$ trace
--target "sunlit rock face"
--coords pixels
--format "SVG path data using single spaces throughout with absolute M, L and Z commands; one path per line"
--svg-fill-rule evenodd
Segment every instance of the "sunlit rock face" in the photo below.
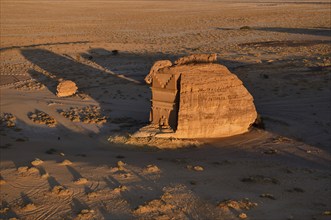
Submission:
M 78 88 L 77 88 L 76 84 L 72 81 L 68 80 L 64 80 L 59 83 L 57 87 L 57 91 L 56 95 L 59 97 L 65 97 L 73 95 L 76 93 Z
M 169 61 L 157 62 L 150 73 L 146 78 L 147 82 L 152 84 L 152 105 L 150 117 L 151 124 L 161 127 L 170 127 L 174 132 L 173 136 L 179 138 L 196 138 L 223 137 L 235 135 L 247 132 L 252 123 L 254 123 L 257 116 L 256 110 L 253 102 L 253 98 L 244 86 L 241 80 L 224 66 L 213 63 L 216 59 L 216 55 L 192 55 L 175 61 L 175 65 L 170 66 Z M 159 64 L 165 64 L 164 66 Z

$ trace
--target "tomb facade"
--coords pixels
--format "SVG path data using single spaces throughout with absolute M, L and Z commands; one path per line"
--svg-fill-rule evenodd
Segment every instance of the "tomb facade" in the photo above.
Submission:
M 235 135 L 247 132 L 256 119 L 257 115 L 252 96 L 244 86 L 241 80 L 224 66 L 216 63 L 216 54 L 202 54 L 181 58 L 172 64 L 170 60 L 157 61 L 151 69 L 150 73 L 146 76 L 145 81 L 151 85 L 152 95 L 151 104 L 150 119 L 151 125 L 164 129 L 170 129 L 174 132 L 171 136 L 179 138 L 196 138 L 223 137 Z

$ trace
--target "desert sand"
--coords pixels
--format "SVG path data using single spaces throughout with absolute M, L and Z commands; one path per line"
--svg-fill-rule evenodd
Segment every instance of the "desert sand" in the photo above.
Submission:
M 330 219 L 331 203 L 331 173 L 330 169 L 331 151 L 331 57 L 331 17 L 329 1 L 260 1 L 243 0 L 233 1 L 101 1 L 1 0 L 0 94 L 1 126 L 0 137 L 0 219 L 225 219 L 253 219 L 262 220 L 301 219 Z M 264 128 L 252 128 L 248 133 L 226 138 L 180 140 L 175 139 L 137 138 L 130 136 L 149 123 L 151 90 L 143 80 L 156 60 L 175 60 L 180 57 L 199 53 L 217 53 L 219 64 L 224 65 L 241 80 L 253 97 L 256 108 L 264 123 Z M 79 88 L 75 96 L 57 97 L 57 85 L 64 80 L 71 80 Z

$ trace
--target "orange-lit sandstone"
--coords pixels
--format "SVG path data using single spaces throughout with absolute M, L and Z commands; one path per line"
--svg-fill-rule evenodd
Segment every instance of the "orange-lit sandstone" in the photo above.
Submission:
M 257 115 L 252 96 L 247 90 L 240 79 L 229 71 L 226 67 L 212 62 L 216 61 L 216 55 L 201 54 L 182 58 L 175 62 L 178 65 L 170 65 L 171 61 L 157 61 L 145 79 L 147 83 L 151 83 L 152 95 L 152 106 L 150 119 L 152 124 L 161 127 L 169 127 L 176 133 L 171 136 L 179 138 L 192 138 L 223 137 L 235 135 L 247 132 L 256 119 Z

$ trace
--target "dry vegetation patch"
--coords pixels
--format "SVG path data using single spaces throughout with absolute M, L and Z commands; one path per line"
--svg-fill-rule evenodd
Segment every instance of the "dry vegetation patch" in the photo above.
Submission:
M 37 81 L 33 80 L 31 81 L 29 81 L 25 83 L 17 85 L 15 88 L 15 89 L 24 91 L 37 90 L 41 90 L 45 88 L 45 86 L 41 83 Z
M 39 124 L 47 125 L 49 127 L 55 127 L 57 124 L 57 122 L 53 117 L 46 113 L 42 111 L 38 110 L 34 111 L 36 112 L 32 112 L 28 115 L 29 119 L 33 121 L 34 123 Z
M 203 142 L 193 139 L 187 139 L 169 138 L 147 137 L 135 137 L 127 135 L 116 134 L 109 137 L 108 140 L 111 143 L 117 144 L 121 144 L 144 147 L 144 146 L 160 148 L 161 149 L 165 149 L 188 148 L 197 147 L 203 144 Z
M 9 128 L 10 127 L 15 127 L 16 118 L 13 114 L 9 113 L 1 113 L 0 116 L 0 124 Z
M 93 106 L 88 106 L 83 108 L 73 107 L 67 110 L 61 110 L 60 113 L 63 116 L 74 122 L 81 122 L 89 124 L 97 124 L 101 125 L 107 122 L 107 117 L 102 115 L 101 112 L 100 107 L 91 105 Z

